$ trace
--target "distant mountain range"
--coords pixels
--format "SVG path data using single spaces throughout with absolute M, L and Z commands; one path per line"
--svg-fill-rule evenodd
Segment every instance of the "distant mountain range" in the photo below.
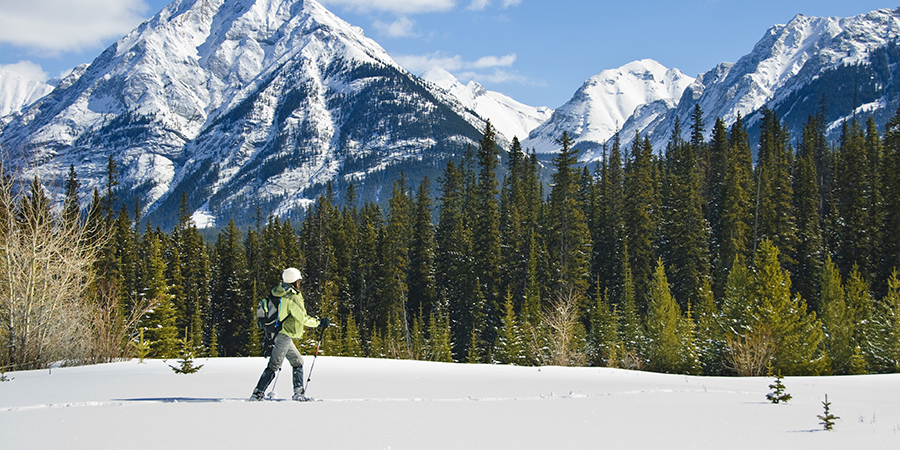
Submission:
M 750 52 L 735 63 L 722 63 L 693 80 L 674 69 L 669 70 L 650 60 L 638 61 L 613 70 L 606 71 L 588 80 L 569 102 L 554 113 L 553 117 L 531 133 L 524 145 L 541 151 L 554 152 L 553 140 L 566 130 L 575 139 L 583 160 L 592 161 L 600 157 L 599 146 L 618 128 L 623 144 L 630 142 L 637 132 L 650 137 L 655 149 L 663 149 L 670 138 L 676 121 L 680 121 L 684 138 L 688 135 L 691 114 L 697 104 L 703 110 L 708 137 L 716 118 L 722 118 L 729 127 L 740 114 L 749 128 L 752 142 L 757 138 L 762 107 L 774 110 L 795 139 L 799 138 L 803 123 L 818 111 L 824 99 L 830 139 L 838 139 L 842 123 L 855 117 L 863 120 L 871 114 L 881 130 L 900 105 L 899 51 L 896 44 L 900 30 L 900 10 L 884 9 L 849 18 L 818 18 L 798 15 L 787 24 L 772 26 Z
M 91 189 L 103 186 L 110 155 L 119 165 L 120 200 L 131 209 L 136 202 L 151 223 L 170 226 L 184 194 L 199 226 L 248 223 L 256 209 L 294 219 L 330 186 L 338 196 L 352 182 L 360 200 L 384 201 L 391 192 L 391 183 L 405 173 L 411 185 L 426 176 L 436 181 L 447 160 L 457 158 L 471 145 L 476 145 L 487 119 L 500 133 L 503 146 L 514 136 L 541 154 L 558 152 L 556 141 L 565 131 L 574 138 L 582 160 L 590 163 L 602 157 L 601 146 L 618 131 L 625 145 L 638 133 L 649 136 L 656 149 L 664 148 L 678 120 L 686 136 L 694 106 L 701 105 L 709 133 L 717 116 L 730 125 L 739 114 L 757 134 L 761 107 L 775 110 L 796 139 L 803 122 L 826 101 L 830 138 L 836 138 L 844 120 L 872 115 L 882 128 L 900 104 L 898 77 L 900 11 L 881 10 L 850 18 L 815 18 L 798 15 L 789 24 L 771 27 L 750 53 L 732 64 L 723 62 L 695 79 L 651 60 L 636 61 L 589 78 L 567 103 L 555 110 L 525 105 L 473 82 L 464 85 L 448 73 L 437 69 L 415 77 L 397 64 L 378 44 L 312 0 L 176 0 L 88 64 L 49 84 L 0 73 L 0 113 L 12 112 L 0 118 L 0 145 L 28 177 L 34 171 L 45 180 L 56 180 L 57 192 L 71 164 L 76 168 L 86 199 Z

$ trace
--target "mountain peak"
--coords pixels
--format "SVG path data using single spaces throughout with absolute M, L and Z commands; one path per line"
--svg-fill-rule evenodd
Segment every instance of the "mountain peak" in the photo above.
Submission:
M 653 59 L 643 59 L 628 63 L 618 68 L 605 70 L 585 81 L 569 102 L 557 109 L 552 118 L 533 131 L 523 145 L 535 148 L 538 153 L 550 153 L 558 151 L 557 140 L 565 130 L 574 140 L 576 144 L 582 143 L 586 152 L 592 147 L 597 147 L 615 134 L 640 106 L 661 101 L 674 105 L 685 90 L 695 80 L 676 69 L 669 69 Z M 593 158 L 587 152 L 582 157 Z
M 191 210 L 209 226 L 233 218 L 246 222 L 254 206 L 285 218 L 300 214 L 330 182 L 338 193 L 353 181 L 362 200 L 378 200 L 378 187 L 364 188 L 368 174 L 405 170 L 413 183 L 425 173 L 410 171 L 410 166 L 440 167 L 439 162 L 477 141 L 482 121 L 450 100 L 450 96 L 410 75 L 376 43 L 313 0 L 176 0 L 99 55 L 78 79 L 55 90 L 6 125 L 0 138 L 3 148 L 30 149 L 20 160 L 42 161 L 41 173 L 64 179 L 60 170 L 74 164 L 85 192 L 102 185 L 108 156 L 114 156 L 120 168 L 120 197 L 125 204 L 139 202 L 149 220 L 167 227 L 185 192 Z

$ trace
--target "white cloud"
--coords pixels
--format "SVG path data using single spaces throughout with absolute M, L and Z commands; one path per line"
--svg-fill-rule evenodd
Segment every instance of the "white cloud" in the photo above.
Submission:
M 321 3 L 327 6 L 333 5 L 347 7 L 359 11 L 384 11 L 402 14 L 410 14 L 432 12 L 442 12 L 451 10 L 455 5 L 455 0 L 322 0 Z
M 488 0 L 473 0 L 470 4 L 467 9 L 469 10 L 476 11 L 481 11 L 485 9 L 490 3 L 490 1 Z
M 522 0 L 504 0 L 503 3 L 503 8 L 507 8 L 520 5 L 522 1 Z
M 487 83 L 513 83 L 532 86 L 543 86 L 544 82 L 534 80 L 507 69 L 512 67 L 517 58 L 516 54 L 510 54 L 502 56 L 485 56 L 473 61 L 464 59 L 459 55 L 448 56 L 438 52 L 424 55 L 402 55 L 394 56 L 395 60 L 410 72 L 420 74 L 430 69 L 441 68 L 453 74 L 460 82 L 465 83 L 473 80 L 482 84 Z
M 30 61 L 20 61 L 17 63 L 5 65 L 0 65 L 0 72 L 12 74 L 23 80 L 45 82 L 49 79 L 48 73 L 44 71 L 40 65 Z
M 105 39 L 122 36 L 144 20 L 149 7 L 143 0 L 0 0 L 0 43 L 4 43 L 54 52 L 77 50 L 99 44 Z
M 515 61 L 517 57 L 514 53 L 503 56 L 485 56 L 473 61 L 466 61 L 460 55 L 446 56 L 439 52 L 422 55 L 400 55 L 393 58 L 408 70 L 414 73 L 419 73 L 432 68 L 439 67 L 450 72 L 455 72 L 464 70 L 481 69 L 496 67 L 510 67 Z
M 391 23 L 387 23 L 380 21 L 376 21 L 373 25 L 376 30 L 385 35 L 396 38 L 403 37 L 417 37 L 418 35 L 415 31 L 415 22 L 412 21 L 405 16 L 403 16 Z

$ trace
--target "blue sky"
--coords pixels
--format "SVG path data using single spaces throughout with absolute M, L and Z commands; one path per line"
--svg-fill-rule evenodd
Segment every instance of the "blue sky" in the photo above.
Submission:
M 749 52 L 770 26 L 788 22 L 796 15 L 849 17 L 882 8 L 896 8 L 898 4 L 869 0 L 669 0 L 630 0 L 617 2 L 568 0 L 320 0 L 335 14 L 363 29 L 405 67 L 417 75 L 430 66 L 442 66 L 464 82 L 473 80 L 529 105 L 557 107 L 565 103 L 586 79 L 606 69 L 615 68 L 637 59 L 650 58 L 694 77 L 724 61 L 732 62 Z M 0 67 L 15 64 L 15 70 L 36 77 L 53 77 L 76 65 L 90 61 L 112 43 L 165 6 L 169 0 L 0 0 Z

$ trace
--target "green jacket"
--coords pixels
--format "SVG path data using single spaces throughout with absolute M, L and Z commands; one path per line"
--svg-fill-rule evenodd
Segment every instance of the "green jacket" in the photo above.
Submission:
M 281 298 L 278 317 L 279 321 L 283 324 L 280 333 L 295 339 L 301 339 L 304 333 L 304 327 L 309 327 L 314 328 L 319 326 L 319 320 L 311 317 L 307 314 L 302 294 L 289 285 L 282 283 L 272 289 L 272 294 Z

